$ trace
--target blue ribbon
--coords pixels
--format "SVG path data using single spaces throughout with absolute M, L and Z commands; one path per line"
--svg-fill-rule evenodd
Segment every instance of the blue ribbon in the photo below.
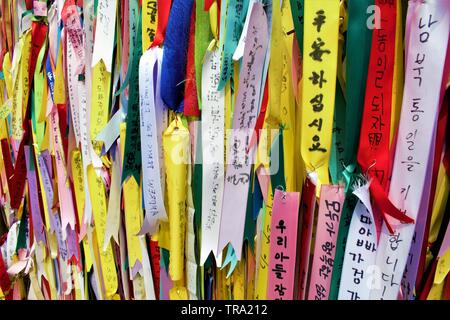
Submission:
M 172 110 L 178 112 L 182 112 L 184 108 L 183 99 L 184 101 L 184 84 L 186 72 L 187 58 L 187 53 L 190 31 L 190 24 L 193 5 L 193 0 L 174 0 L 172 6 L 166 30 L 161 76 L 161 81 L 162 85 L 160 91 L 161 97 L 165 104 Z

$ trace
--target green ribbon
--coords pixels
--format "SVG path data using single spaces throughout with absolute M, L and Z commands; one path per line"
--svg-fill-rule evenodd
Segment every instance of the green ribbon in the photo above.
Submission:
M 338 184 L 342 179 L 342 171 L 338 169 L 341 168 L 341 164 L 344 160 L 344 148 L 345 140 L 344 142 L 345 134 L 344 136 L 345 128 L 345 111 L 346 105 L 345 101 L 341 87 L 337 81 L 336 88 L 335 107 L 334 118 L 334 122 L 332 134 L 332 148 L 331 148 L 329 169 L 331 178 L 333 184 Z
M 303 40 L 304 18 L 304 0 L 290 0 L 291 9 L 294 27 L 295 32 L 299 48 L 300 48 L 300 51 L 303 55 Z
M 280 126 L 280 132 L 278 136 L 274 140 L 270 153 L 270 168 L 272 171 L 273 163 L 274 161 L 278 161 L 277 172 L 270 172 L 271 185 L 272 189 L 272 193 L 274 194 L 277 188 L 281 189 L 285 191 L 286 190 L 286 186 L 284 170 L 284 151 L 283 136 L 283 132 L 284 128 Z M 274 157 L 278 154 L 278 158 Z M 277 153 L 275 151 L 278 149 Z
M 256 227 L 256 222 L 253 218 L 253 195 L 252 190 L 256 179 L 256 175 L 254 169 L 254 164 L 251 167 L 251 178 L 250 182 L 249 187 L 247 202 L 246 214 L 244 230 L 244 241 L 247 241 L 251 249 L 254 250 L 254 239 Z
M 27 202 L 25 201 L 24 203 L 22 215 L 20 222 L 18 236 L 16 248 L 16 253 L 18 254 L 19 249 L 27 249 L 27 236 L 28 230 L 27 232 L 28 226 L 28 222 L 27 218 L 28 214 L 27 209 Z
M 219 91 L 223 89 L 233 73 L 233 62 L 232 58 L 239 41 L 242 31 L 248 7 L 249 0 L 229 0 L 226 15 L 225 13 L 226 21 L 225 38 L 223 44 L 224 46 L 221 58 L 221 74 L 218 86 Z
M 139 44 L 135 42 L 140 41 L 142 47 L 142 40 L 137 38 L 141 38 L 142 28 L 141 23 L 141 19 L 137 0 L 130 0 L 129 3 L 129 30 L 130 34 L 129 39 L 129 54 L 127 72 L 124 80 L 121 86 L 117 92 L 116 92 L 115 96 L 122 94 L 125 89 L 128 85 L 131 77 L 133 62 L 135 58 L 136 49 L 135 46 Z M 139 64 L 139 59 L 136 63 Z M 141 56 L 142 54 L 142 48 L 141 49 Z M 137 26 L 136 24 L 140 24 Z
M 166 249 L 162 248 L 160 248 L 160 259 L 162 267 L 165 271 L 167 273 L 169 272 L 170 256 L 170 251 Z
M 352 62 L 346 64 L 346 97 L 347 101 L 345 125 L 346 130 L 345 135 L 345 163 L 350 164 L 355 162 L 359 141 L 361 121 L 363 112 L 364 101 L 368 66 L 371 46 L 372 30 L 367 27 L 367 8 L 374 4 L 374 0 L 349 0 L 348 7 L 347 50 L 346 48 L 347 62 Z
M 346 197 L 344 203 L 339 225 L 339 229 L 336 245 L 336 250 L 330 287 L 330 291 L 329 300 L 337 300 L 340 283 L 344 257 L 347 238 L 353 212 L 357 202 L 357 198 L 353 193 L 351 187 L 355 179 L 355 173 L 354 175 L 355 165 L 350 165 L 342 172 L 342 176 L 345 182 L 345 193 Z
M 195 236 L 195 256 L 197 267 L 197 280 L 196 278 L 197 287 L 196 294 L 199 299 L 203 299 L 204 295 L 204 283 L 203 279 L 204 269 L 200 265 L 201 235 L 202 202 L 202 145 L 201 126 L 199 126 L 197 131 L 196 154 L 191 186 L 192 186 L 192 192 L 194 211 L 194 218 L 193 220 Z M 211 254 L 206 261 L 204 266 L 210 265 Z M 197 8 L 199 5 L 197 2 Z
M 347 166 L 344 168 L 342 163 L 338 163 L 336 167 L 340 168 L 346 185 L 345 191 L 346 195 L 340 221 L 332 276 L 331 280 L 329 300 L 336 300 L 338 296 L 346 244 L 352 215 L 357 202 L 357 197 L 352 193 L 351 186 L 357 177 L 360 170 L 356 162 L 356 158 L 359 142 L 361 122 L 363 111 L 368 66 L 370 55 L 372 36 L 372 30 L 367 27 L 368 14 L 367 11 L 368 7 L 374 4 L 374 0 L 348 0 L 348 22 L 347 33 L 346 60 L 352 62 L 346 64 L 346 96 L 345 129 L 344 161 Z
M 341 215 L 339 227 L 339 231 L 336 243 L 336 252 L 334 261 L 333 265 L 333 269 L 330 287 L 330 291 L 329 300 L 337 300 L 339 292 L 343 263 L 344 258 L 347 239 L 352 216 L 358 199 L 350 190 L 346 195 Z
M 139 62 L 142 55 L 142 37 L 136 37 L 136 43 L 134 47 L 132 69 L 128 71 L 132 73 L 130 77 L 133 85 L 129 87 L 129 93 L 128 108 L 126 122 L 126 133 L 124 159 L 123 167 L 122 182 L 131 175 L 135 178 L 137 183 L 140 184 L 141 162 L 140 129 L 140 116 L 139 93 Z M 142 30 L 141 21 L 142 17 L 139 13 L 138 34 L 141 34 L 141 28 Z
M 194 209 L 194 229 L 196 232 L 196 261 L 198 265 L 200 262 L 200 255 L 201 233 L 202 207 L 202 149 L 201 128 L 198 128 L 197 132 L 196 153 L 194 168 L 192 178 L 192 194 Z
M 195 62 L 196 77 L 198 102 L 199 108 L 201 111 L 201 79 L 202 75 L 203 61 L 204 57 L 212 36 L 210 28 L 210 20 L 208 11 L 203 11 L 204 5 L 204 0 L 197 0 L 195 8 L 196 8 L 195 17 L 195 46 L 195 54 L 194 52 Z

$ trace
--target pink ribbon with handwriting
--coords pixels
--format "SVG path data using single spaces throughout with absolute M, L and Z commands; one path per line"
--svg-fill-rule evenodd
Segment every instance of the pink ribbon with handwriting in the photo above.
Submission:
M 326 300 L 328 299 L 336 248 L 336 242 L 338 233 L 339 223 L 345 197 L 344 188 L 338 185 L 322 185 L 321 189 L 315 245 L 312 268 L 311 269 L 311 277 L 308 295 L 308 300 Z
M 294 295 L 294 283 L 296 259 L 297 235 L 300 195 L 298 192 L 285 192 L 277 189 L 274 195 L 271 225 L 270 248 L 269 273 L 268 284 L 268 299 L 273 300 L 292 300 Z

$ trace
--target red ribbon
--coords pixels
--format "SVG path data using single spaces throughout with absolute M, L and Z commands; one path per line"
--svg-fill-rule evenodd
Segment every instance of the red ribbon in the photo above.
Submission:
M 390 224 L 387 219 L 387 215 L 388 215 L 398 220 L 403 223 L 414 223 L 414 219 L 410 218 L 393 205 L 387 196 L 377 179 L 373 179 L 370 186 L 370 190 L 375 202 L 381 211 L 387 227 L 390 233 L 393 234 L 394 230 Z
M 12 184 L 10 189 L 11 207 L 13 209 L 19 209 L 22 199 L 25 187 L 26 177 L 27 172 L 25 156 L 24 151 L 25 141 L 28 140 L 25 135 L 20 144 L 15 166 L 14 170 L 14 174 L 12 178 Z
M 389 153 L 392 98 L 392 90 L 395 56 L 396 7 L 396 5 L 380 4 L 380 0 L 375 3 L 381 7 L 381 29 L 375 29 L 372 38 L 372 44 L 368 72 L 363 116 L 360 137 L 360 143 L 358 151 L 358 160 L 363 171 L 369 171 L 370 176 L 377 179 L 385 190 L 389 174 Z
M 255 144 L 259 143 L 262 128 L 264 123 L 268 102 L 268 78 L 267 76 L 266 81 L 264 88 L 263 97 L 260 112 L 258 116 L 252 136 L 247 150 L 246 151 L 248 154 Z
M 450 300 L 450 277 L 446 277 L 445 284 L 444 286 L 442 300 Z
M 26 9 L 29 10 L 33 9 L 34 8 L 33 3 L 35 1 L 31 0 L 27 0 L 25 1 L 26 3 Z
M 265 117 L 268 103 L 268 76 L 264 88 L 262 103 L 259 116 L 258 117 L 255 125 L 255 129 L 257 138 L 257 142 L 259 143 L 260 136 L 261 132 L 260 132 L 263 127 Z
M 4 260 L 0 249 L 0 286 L 3 292 L 6 296 L 6 300 L 12 300 L 13 296 L 13 291 L 11 287 L 11 283 Z
M 41 49 L 46 39 L 48 28 L 46 24 L 36 21 L 32 21 L 32 45 L 30 53 L 29 76 L 29 83 L 31 84 L 33 80 L 35 70 L 38 56 Z
M 435 259 L 431 262 L 430 268 L 430 272 L 428 274 L 428 278 L 427 276 L 426 280 L 424 284 L 424 287 L 421 292 L 419 296 L 419 300 L 427 300 L 427 298 L 433 284 L 438 261 L 439 260 Z
M 158 242 L 150 240 L 150 244 L 151 264 L 152 274 L 154 281 L 153 280 L 156 297 L 157 301 L 158 300 L 160 299 L 159 295 L 160 289 L 160 249 L 158 245 Z
M 12 29 L 14 28 L 13 24 L 11 20 L 11 5 L 12 7 L 11 1 L 1 0 L 1 8 L 2 20 L 1 18 L 2 38 L 3 48 L 10 52 L 11 60 L 14 52 L 14 33 Z
M 66 104 L 58 104 L 57 107 L 59 122 L 59 126 L 62 143 L 64 155 L 65 159 L 68 159 L 68 130 L 67 113 L 67 109 Z
M 204 0 L 204 11 L 209 11 L 210 7 L 211 7 L 215 0 Z
M 394 230 L 387 219 L 387 214 L 404 223 L 411 223 L 415 220 L 408 217 L 395 207 L 388 198 L 386 192 L 390 168 L 390 134 L 392 99 L 392 91 L 395 57 L 396 19 L 397 12 L 395 0 L 393 4 L 388 4 L 384 1 L 377 0 L 376 4 L 381 10 L 381 28 L 373 31 L 371 51 L 368 71 L 365 100 L 358 153 L 358 161 L 363 171 L 368 173 L 372 181 L 370 188 L 376 204 L 382 212 L 382 216 L 391 234 Z
M 14 173 L 14 169 L 11 158 L 11 152 L 9 146 L 8 140 L 6 139 L 2 139 L 1 142 L 1 146 L 3 158 L 8 186 L 9 191 L 11 192 L 12 184 L 12 180 Z
M 200 112 L 198 104 L 197 85 L 196 81 L 195 58 L 195 2 L 193 3 L 194 9 L 192 12 L 190 28 L 190 34 L 188 47 L 187 58 L 186 74 L 185 91 L 184 111 L 185 116 L 193 116 L 198 117 L 200 116 Z
M 0 30 L 0 32 L 3 50 L 2 52 L 4 54 L 3 52 L 7 52 L 8 45 L 7 44 L 6 22 L 4 15 L 8 13 L 6 12 L 5 11 L 4 4 L 4 0 L 0 2 L 0 7 L 2 15 Z M 0 67 L 1 69 L 1 65 Z
M 159 0 L 157 4 L 158 8 L 157 7 L 158 20 L 157 31 L 153 42 L 151 47 L 158 46 L 162 44 L 164 40 L 166 28 L 170 11 L 172 0 Z
M 314 223 L 314 220 L 316 185 L 307 177 L 303 186 L 301 197 L 301 203 L 299 221 L 299 231 L 297 250 L 297 258 L 300 262 L 296 268 L 296 299 L 305 301 L 307 292 L 307 283 L 309 271 L 310 247 L 312 232 L 312 227 Z

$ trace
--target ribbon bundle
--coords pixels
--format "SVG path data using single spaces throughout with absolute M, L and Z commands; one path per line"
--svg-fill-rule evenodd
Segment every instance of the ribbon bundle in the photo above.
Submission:
M 424 299 L 450 299 L 450 250 L 449 167 L 450 3 L 446 0 L 97 0 L 0 0 L 0 206 L 0 295 L 2 299 L 65 300 L 113 299 L 295 299 L 299 300 Z

